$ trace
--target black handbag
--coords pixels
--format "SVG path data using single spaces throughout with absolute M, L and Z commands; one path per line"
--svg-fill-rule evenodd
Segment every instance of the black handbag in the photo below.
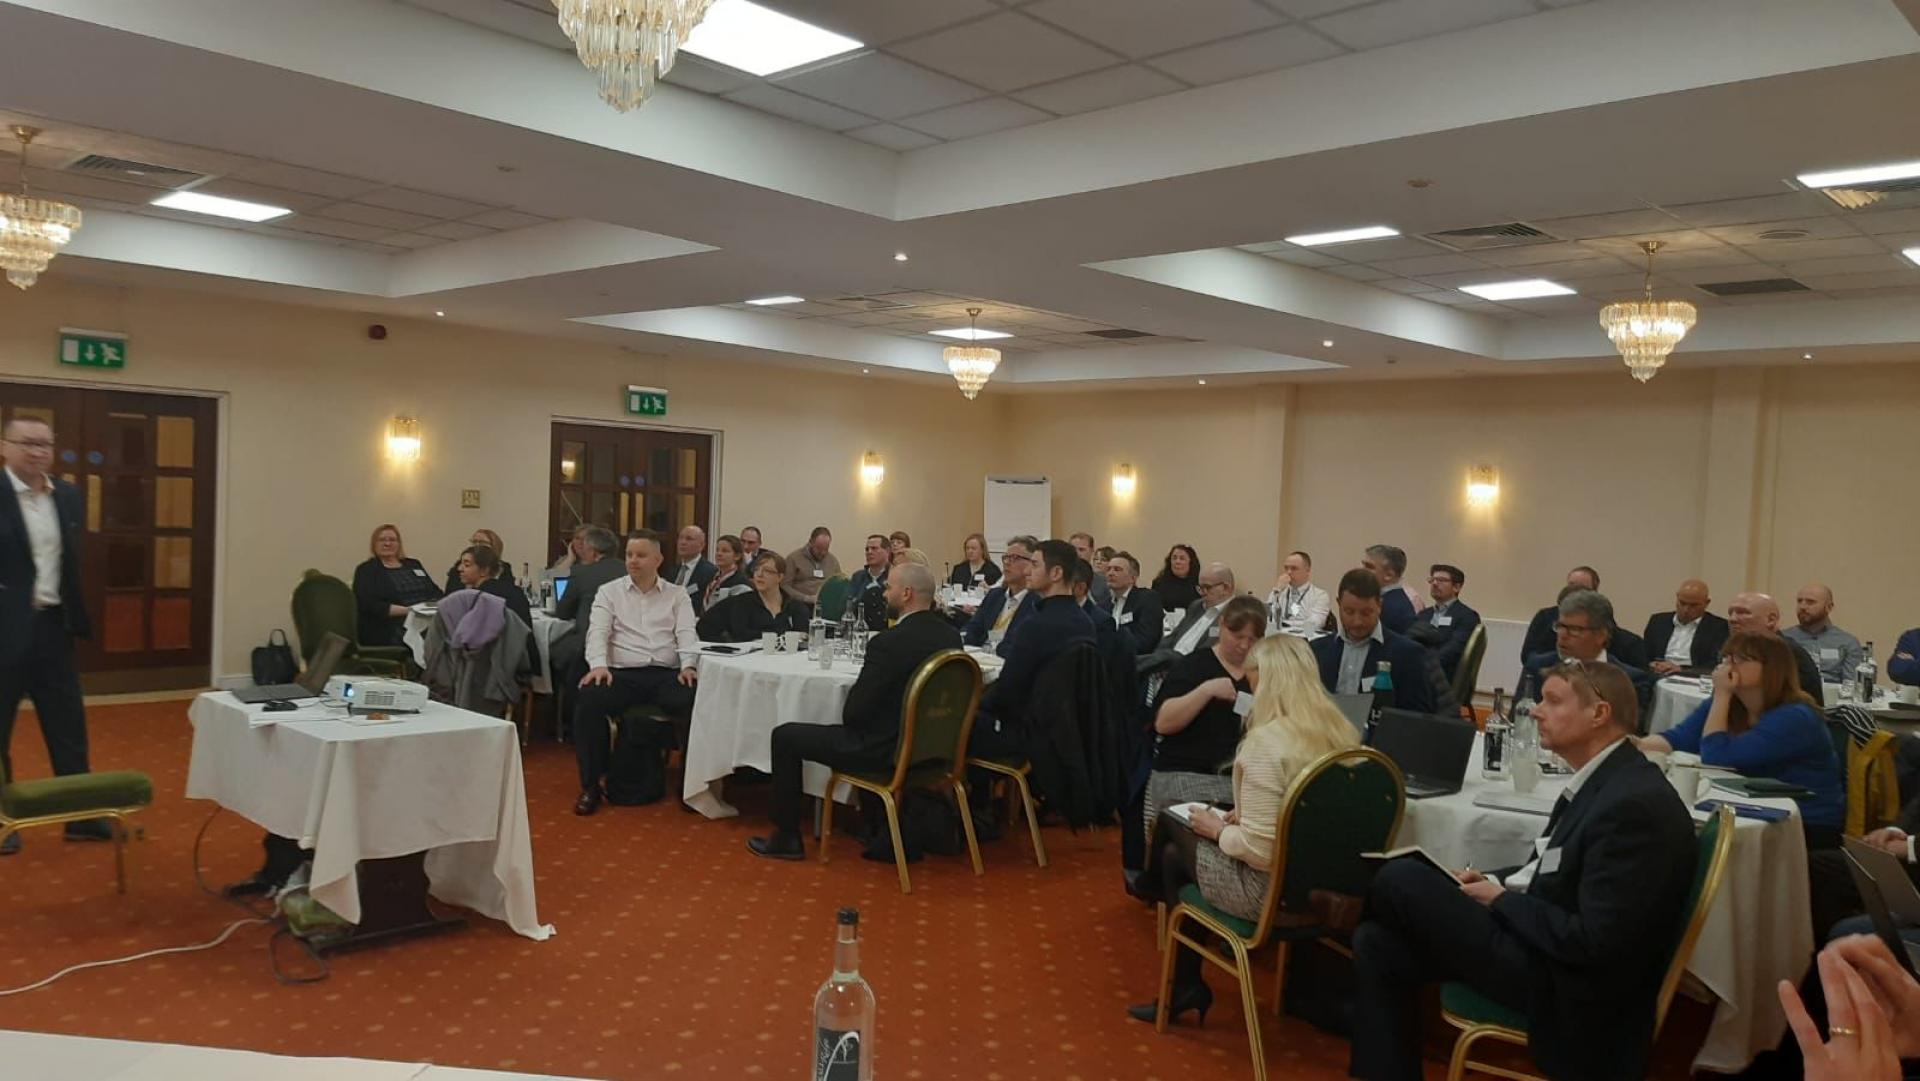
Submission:
M 629 806 L 650 804 L 663 798 L 666 793 L 666 763 L 668 750 L 673 744 L 672 725 L 637 716 L 621 723 L 611 751 L 605 785 L 609 804 Z
M 283 630 L 276 629 L 270 633 L 268 643 L 251 650 L 251 672 L 254 683 L 259 686 L 270 686 L 292 683 L 299 675 L 299 666 Z

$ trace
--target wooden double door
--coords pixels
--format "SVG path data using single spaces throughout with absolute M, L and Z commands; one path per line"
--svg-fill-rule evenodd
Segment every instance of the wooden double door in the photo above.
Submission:
M 54 474 L 79 488 L 85 503 L 82 579 L 84 599 L 94 627 L 92 638 L 76 647 L 83 688 L 92 694 L 207 686 L 210 680 L 217 461 L 217 402 L 204 397 L 0 382 L 0 424 L 18 418 L 42 419 L 54 428 Z
M 638 528 L 663 533 L 668 563 L 674 558 L 673 535 L 686 525 L 698 525 L 712 537 L 711 512 L 713 436 L 696 433 L 625 427 L 556 423 L 551 428 L 549 564 L 563 553 L 574 530 L 581 523 L 602 525 L 621 537 Z

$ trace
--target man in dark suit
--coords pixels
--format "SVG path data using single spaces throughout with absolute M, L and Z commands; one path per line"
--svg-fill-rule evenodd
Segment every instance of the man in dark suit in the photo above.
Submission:
M 975 647 L 993 644 L 998 655 L 1005 657 L 1006 644 L 1015 628 L 1038 607 L 1038 596 L 1029 586 L 1035 551 L 1040 542 L 1030 536 L 1022 535 L 1009 539 L 1003 557 L 1003 577 L 1001 583 L 988 591 L 978 609 L 963 628 L 962 636 L 966 645 Z
M 676 539 L 676 564 L 661 575 L 687 591 L 697 614 L 704 611 L 707 586 L 718 572 L 718 567 L 705 556 L 707 539 L 703 529 L 696 525 L 688 525 L 679 532 Z
M 1030 575 L 1031 590 L 1042 595 L 1035 612 L 1007 637 L 1003 654 L 1007 660 L 998 679 L 986 688 L 970 738 L 968 754 L 989 757 L 1026 756 L 1028 747 L 1027 705 L 1035 682 L 1048 663 L 1074 645 L 1097 641 L 1092 621 L 1075 600 L 1072 591 L 1073 570 L 1080 560 L 1072 545 L 1062 540 L 1048 540 L 1038 545 L 1036 571 Z
M 1817 662 L 1799 644 L 1780 636 L 1780 610 L 1777 602 L 1770 595 L 1756 592 L 1742 592 L 1728 604 L 1727 615 L 1730 630 L 1735 633 L 1755 633 L 1781 637 L 1793 653 L 1801 688 L 1820 708 L 1824 708 L 1824 688 Z
M 815 761 L 839 770 L 880 771 L 892 767 L 899 737 L 906 692 L 920 665 L 937 652 L 962 648 L 958 632 L 932 608 L 936 586 L 931 570 L 910 562 L 894 569 L 885 591 L 886 603 L 899 622 L 869 640 L 866 656 L 855 684 L 848 691 L 840 727 L 797 722 L 777 726 L 771 734 L 773 834 L 748 839 L 748 849 L 760 857 L 797 860 L 805 856 L 799 828 L 803 810 L 802 762 Z
M 1110 613 L 1102 612 L 1100 617 L 1107 619 L 1130 640 L 1133 653 L 1137 655 L 1151 653 L 1161 640 L 1164 630 L 1164 614 L 1159 598 L 1152 590 L 1138 587 L 1139 562 L 1130 552 L 1116 552 L 1108 561 L 1105 578 L 1109 589 Z
M 1412 858 L 1382 866 L 1368 890 L 1365 919 L 1354 934 L 1355 1032 L 1349 1074 L 1370 1081 L 1401 1081 L 1422 1078 L 1419 1006 L 1423 985 L 1453 979 L 1526 1016 L 1532 1055 L 1547 1076 L 1577 1080 L 1644 1076 L 1659 989 L 1683 912 L 1697 857 L 1692 818 L 1661 772 L 1626 737 L 1639 726 L 1636 699 L 1628 679 L 1614 667 L 1582 665 L 1549 668 L 1537 717 L 1543 744 L 1576 768 L 1527 864 L 1487 875 L 1466 868 L 1449 875 Z
M 1522 685 L 1531 687 L 1537 697 L 1543 673 L 1562 662 L 1578 661 L 1590 664 L 1611 664 L 1626 674 L 1635 690 L 1638 707 L 1644 713 L 1650 705 L 1655 680 L 1646 669 L 1630 664 L 1613 650 L 1613 638 L 1618 633 L 1610 601 L 1599 593 L 1589 590 L 1573 590 L 1563 597 L 1557 609 L 1555 648 L 1528 658 L 1523 667 Z
M 1688 579 L 1680 584 L 1675 595 L 1675 606 L 1672 611 L 1657 613 L 1649 618 L 1644 635 L 1648 658 L 1648 668 L 1657 675 L 1664 676 L 1683 669 L 1711 669 L 1717 664 L 1721 649 L 1731 635 L 1727 620 L 1708 611 L 1710 596 L 1708 585 L 1699 579 Z
M 581 553 L 569 572 L 565 594 L 555 604 L 555 617 L 573 623 L 572 630 L 558 634 L 549 645 L 549 663 L 555 688 L 574 688 L 585 673 L 584 651 L 588 620 L 596 593 L 601 586 L 625 575 L 625 567 L 620 555 L 620 541 L 610 530 L 600 526 L 588 526 L 583 530 L 578 548 Z
M 21 698 L 31 698 L 54 774 L 64 776 L 89 772 L 89 748 L 82 694 L 73 661 L 74 641 L 91 635 L 80 583 L 84 510 L 79 490 L 51 475 L 55 446 L 53 429 L 45 421 L 17 417 L 0 430 L 0 456 L 6 483 L 0 490 L 0 768 L 8 780 L 15 780 L 10 752 L 12 730 Z M 67 824 L 68 840 L 110 840 L 111 829 L 100 819 Z M 20 850 L 17 833 L 0 848 L 0 856 Z
M 1428 582 L 1434 603 L 1416 616 L 1408 636 L 1431 651 L 1445 677 L 1450 681 L 1460 662 L 1472 633 L 1481 623 L 1481 615 L 1458 598 L 1464 583 L 1464 573 L 1460 568 L 1445 564 L 1434 564 L 1430 569 Z
M 1407 633 L 1419 612 L 1419 607 L 1410 593 L 1402 582 L 1407 563 L 1406 552 L 1402 549 L 1391 545 L 1377 544 L 1365 549 L 1362 566 L 1373 573 L 1381 585 L 1382 621 L 1389 631 L 1403 635 Z
M 1356 568 L 1343 575 L 1334 599 L 1341 632 L 1316 639 L 1309 644 L 1318 664 L 1323 684 L 1331 694 L 1369 693 L 1373 690 L 1380 663 L 1390 663 L 1394 707 L 1431 714 L 1441 707 L 1435 698 L 1435 686 L 1428 676 L 1429 656 L 1419 644 L 1385 627 L 1382 620 L 1381 585 L 1372 572 L 1364 568 Z
M 1558 601 L 1575 589 L 1598 591 L 1600 580 L 1596 569 L 1582 565 L 1569 571 L 1554 604 L 1541 609 L 1531 619 L 1520 650 L 1520 660 L 1524 666 L 1529 657 L 1554 649 L 1556 635 L 1552 627 L 1558 618 Z

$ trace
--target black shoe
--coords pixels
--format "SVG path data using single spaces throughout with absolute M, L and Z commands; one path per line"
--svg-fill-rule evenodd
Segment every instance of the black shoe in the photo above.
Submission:
M 1169 1006 L 1169 1022 L 1174 1023 L 1189 1010 L 1197 1011 L 1197 1025 L 1203 1028 L 1205 1015 L 1213 1004 L 1213 995 L 1208 985 L 1202 982 L 1189 985 L 1174 987 Z M 1158 1005 L 1157 1001 L 1129 1007 L 1128 1013 L 1133 1019 L 1151 1024 L 1156 1022 Z
M 267 895 L 280 888 L 284 881 L 277 881 L 263 872 L 258 872 L 244 880 L 228 885 L 222 891 L 223 895 L 230 898 L 238 898 Z
M 17 833 L 12 833 L 4 841 L 0 841 L 0 856 L 7 856 L 15 854 L 21 851 L 22 845 L 21 836 Z
M 763 837 L 752 837 L 747 840 L 746 845 L 749 851 L 755 855 L 763 858 L 796 861 L 805 860 L 805 851 L 803 843 L 797 834 L 776 833 Z
M 1123 869 L 1124 888 L 1128 895 L 1151 907 L 1162 900 L 1155 883 L 1151 882 L 1142 870 Z
M 65 839 L 69 841 L 96 842 L 113 840 L 115 836 L 113 828 L 105 819 L 92 819 L 68 823 L 65 827 Z
M 573 813 L 579 816 L 590 816 L 598 810 L 602 801 L 602 794 L 600 788 L 596 787 L 581 793 L 573 807 Z

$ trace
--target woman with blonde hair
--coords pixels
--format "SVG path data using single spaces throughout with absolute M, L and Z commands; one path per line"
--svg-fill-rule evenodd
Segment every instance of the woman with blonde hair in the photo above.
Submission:
M 1359 735 L 1327 694 L 1320 681 L 1317 663 L 1303 639 L 1279 635 L 1261 638 L 1247 654 L 1243 667 L 1252 694 L 1244 714 L 1244 730 L 1232 761 L 1232 806 L 1223 815 L 1212 806 L 1191 806 L 1185 822 L 1173 809 L 1162 810 L 1154 833 L 1157 869 L 1151 862 L 1142 883 L 1159 882 L 1160 898 L 1172 905 L 1183 886 L 1194 884 L 1209 904 L 1241 919 L 1258 920 L 1268 887 L 1278 819 L 1292 783 L 1310 764 L 1327 754 L 1359 746 Z M 1200 955 L 1184 947 L 1177 954 L 1169 1012 L 1172 1019 L 1194 1009 L 1202 1021 L 1213 997 L 1203 979 Z M 1158 1003 L 1150 1002 L 1128 1010 L 1135 1019 L 1153 1023 Z

